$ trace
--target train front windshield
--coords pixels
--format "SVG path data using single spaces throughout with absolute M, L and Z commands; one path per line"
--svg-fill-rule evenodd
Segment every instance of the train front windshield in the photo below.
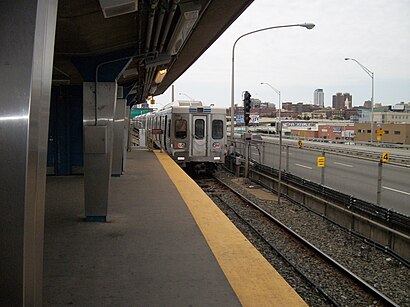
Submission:
M 186 138 L 187 134 L 187 121 L 184 119 L 177 119 L 175 122 L 175 136 L 176 138 L 180 138 L 182 139 Z
M 212 125 L 212 138 L 215 139 L 222 139 L 223 137 L 223 121 L 221 120 L 213 120 Z

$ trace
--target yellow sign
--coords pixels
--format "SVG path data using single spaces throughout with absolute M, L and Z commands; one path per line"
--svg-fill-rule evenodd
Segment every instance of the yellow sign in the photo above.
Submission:
M 325 156 L 319 156 L 317 159 L 317 165 L 320 169 L 321 168 L 325 167 Z
M 376 141 L 381 141 L 382 138 L 381 135 L 377 135 L 376 139 L 378 140 Z
M 389 152 L 383 152 L 382 157 L 382 162 L 389 162 Z
M 303 145 L 302 140 L 298 140 L 298 147 L 301 148 L 302 148 Z
M 377 134 L 380 135 L 380 136 L 385 134 L 385 131 L 383 129 L 379 128 L 377 131 Z

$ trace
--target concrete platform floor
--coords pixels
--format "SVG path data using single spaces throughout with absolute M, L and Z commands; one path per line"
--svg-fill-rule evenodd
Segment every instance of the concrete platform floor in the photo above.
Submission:
M 45 306 L 75 305 L 80 306 L 236 306 L 240 305 L 237 298 L 180 195 L 152 152 L 141 151 L 129 152 L 126 174 L 118 178 L 112 177 L 108 223 L 88 223 L 83 221 L 84 214 L 83 181 L 82 176 L 64 177 L 47 177 L 47 183 L 45 224 L 43 302 Z

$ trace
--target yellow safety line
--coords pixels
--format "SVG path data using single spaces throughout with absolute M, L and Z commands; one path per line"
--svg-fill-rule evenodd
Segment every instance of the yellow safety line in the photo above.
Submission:
M 253 246 L 214 203 L 178 165 L 166 154 L 155 151 L 157 157 L 179 192 L 189 209 L 228 280 L 243 306 L 307 306 L 305 303 L 283 278 Z

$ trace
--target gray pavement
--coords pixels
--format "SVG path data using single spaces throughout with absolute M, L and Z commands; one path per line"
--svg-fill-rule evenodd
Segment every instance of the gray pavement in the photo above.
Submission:
M 240 306 L 239 301 L 225 277 L 188 209 L 153 153 L 142 151 L 129 153 L 126 174 L 118 178 L 112 177 L 108 223 L 84 223 L 83 177 L 47 177 L 44 265 L 44 306 L 76 305 L 81 306 Z
M 352 195 L 360 199 L 376 204 L 377 196 L 378 162 L 361 159 L 353 155 L 349 156 L 344 156 L 332 153 L 326 153 L 326 159 L 325 178 L 324 185 L 349 195 Z M 410 168 L 406 167 L 402 167 L 385 163 L 382 172 L 382 185 L 380 205 L 384 207 L 403 214 L 410 216 Z M 317 167 L 317 157 L 322 154 L 319 152 L 296 148 L 289 148 L 289 164 L 286 160 L 287 155 L 285 150 L 282 151 L 282 168 L 295 175 L 317 183 L 321 183 L 321 169 Z M 270 143 L 265 145 L 261 150 L 264 154 L 263 160 L 264 164 L 279 169 L 279 145 Z M 252 151 L 252 158 L 259 162 L 259 152 L 253 148 Z M 288 163 L 290 169 L 285 169 Z

